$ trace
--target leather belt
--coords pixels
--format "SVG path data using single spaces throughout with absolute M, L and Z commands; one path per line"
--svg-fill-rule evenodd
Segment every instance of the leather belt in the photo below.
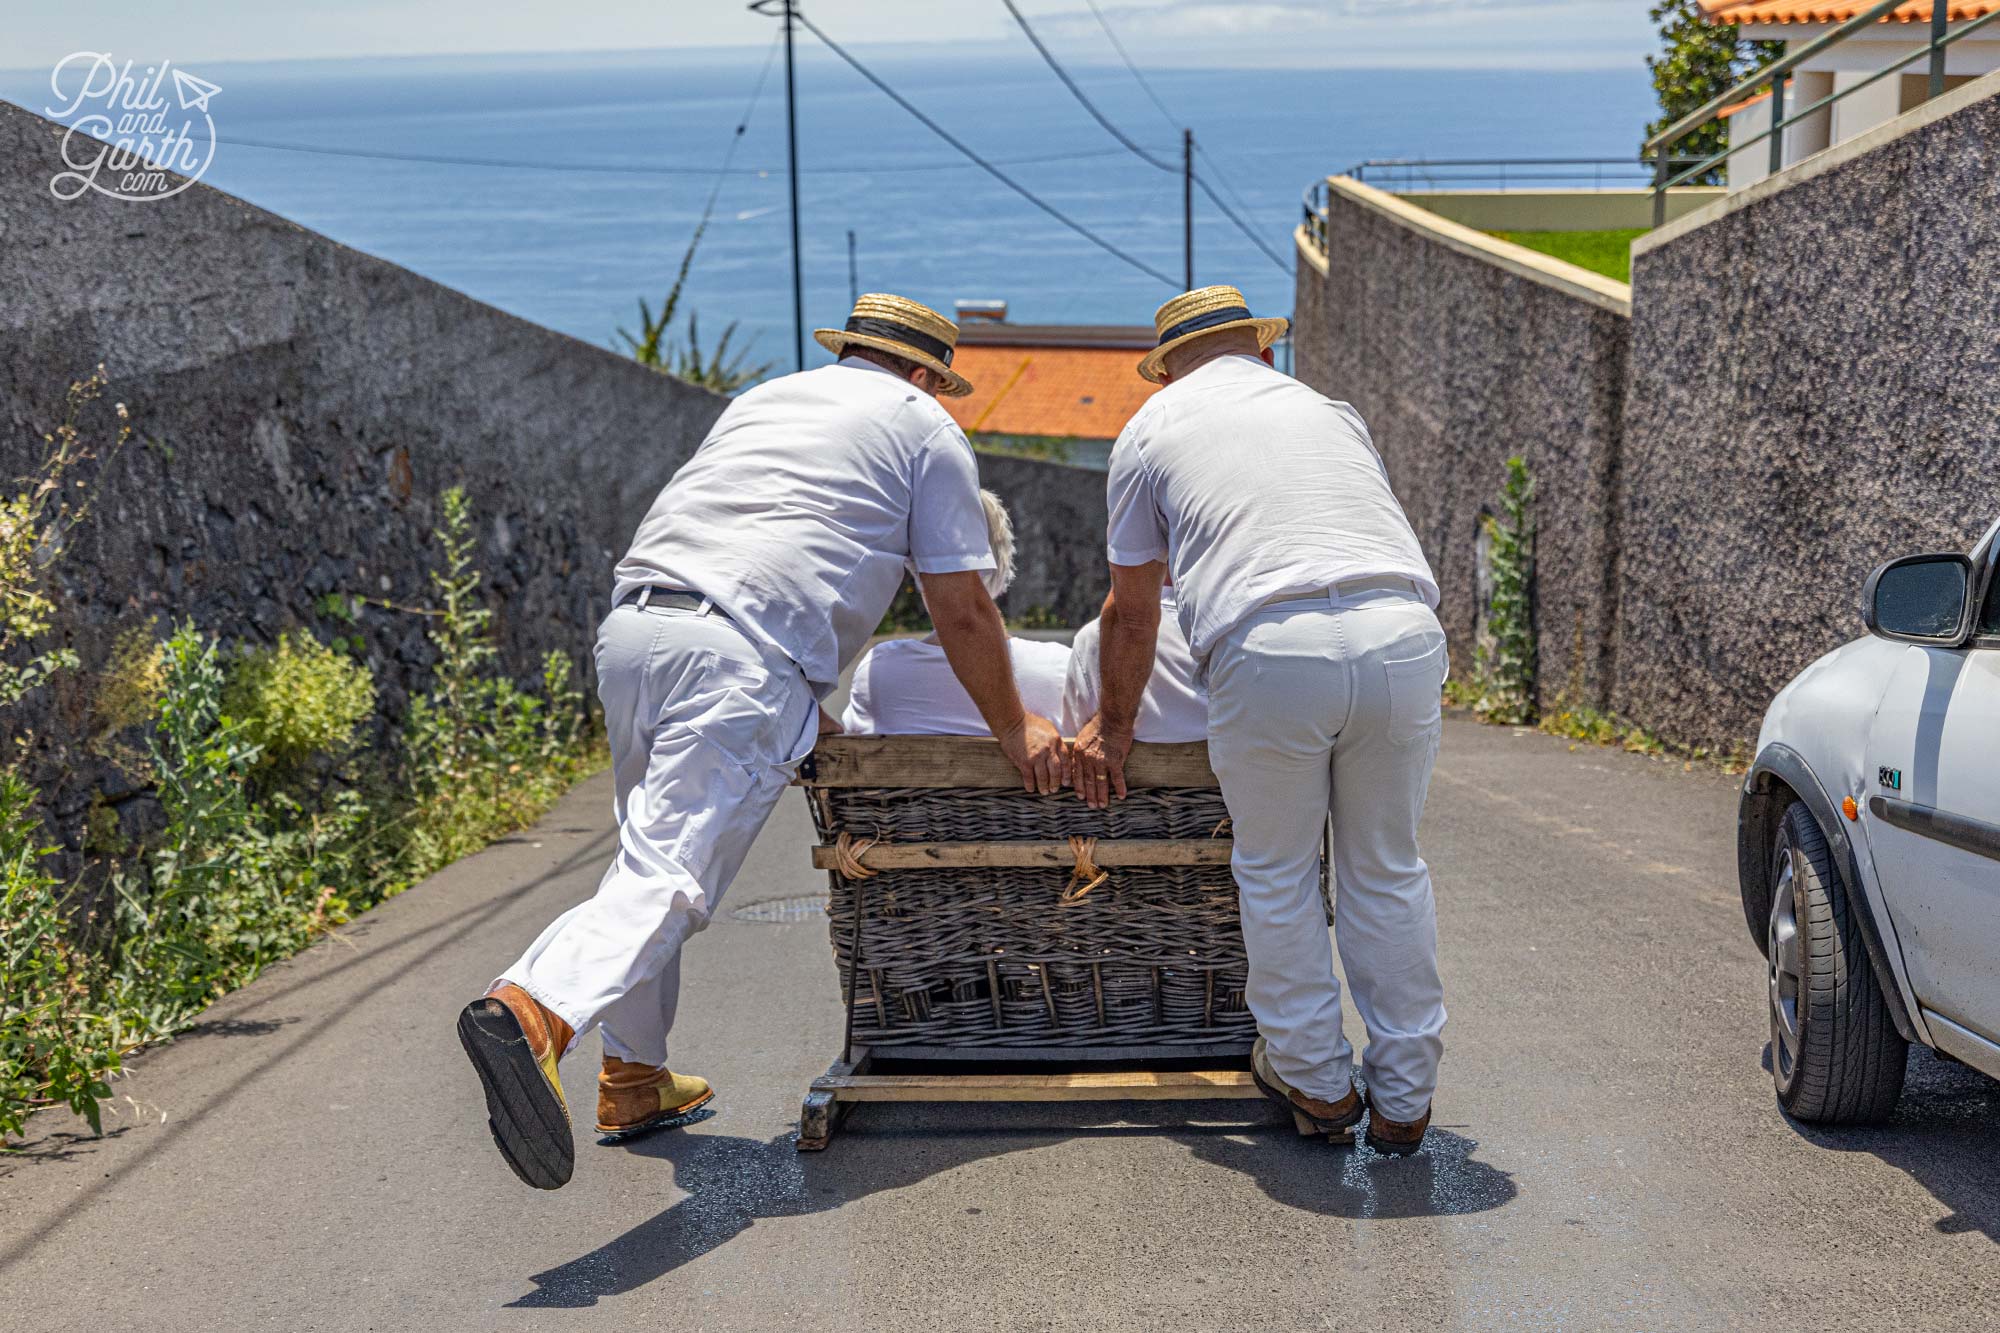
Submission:
M 1310 593 L 1286 593 L 1277 595 L 1258 605 L 1258 610 L 1332 604 L 1373 592 L 1401 594 L 1416 600 L 1424 600 L 1418 585 L 1409 578 L 1392 575 L 1374 575 L 1344 580 Z
M 690 611 L 700 614 L 710 614 L 726 619 L 731 618 L 701 594 L 686 590 L 649 585 L 629 594 L 621 601 L 620 605 L 636 605 L 640 610 L 657 609 Z

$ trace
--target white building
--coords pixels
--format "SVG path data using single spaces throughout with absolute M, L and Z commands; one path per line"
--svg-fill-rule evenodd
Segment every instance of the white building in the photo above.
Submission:
M 1922 103 L 1929 96 L 1929 39 L 1932 0 L 1910 0 L 1879 22 L 1819 53 L 1795 69 L 1784 94 L 1786 116 L 1904 60 L 1900 70 L 1784 129 L 1783 165 L 1857 136 Z M 1699 0 L 1708 22 L 1738 26 L 1743 39 L 1783 41 L 1794 52 L 1871 7 L 1869 0 Z M 2000 68 L 2000 19 L 1946 48 L 1946 90 Z M 1767 138 L 1732 152 L 1727 161 L 1727 185 L 1735 191 L 1770 175 L 1770 144 Z M 1771 99 L 1768 93 L 1728 110 L 1731 144 L 1741 143 L 1765 131 L 1771 123 Z M 1958 29 L 2000 7 L 2000 0 L 1947 0 L 1951 28 Z

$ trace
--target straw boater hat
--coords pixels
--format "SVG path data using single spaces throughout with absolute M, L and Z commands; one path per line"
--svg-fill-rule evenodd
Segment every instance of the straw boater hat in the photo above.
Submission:
M 1150 382 L 1161 383 L 1165 356 L 1173 349 L 1199 336 L 1235 328 L 1255 328 L 1260 351 L 1267 349 L 1288 329 L 1288 320 L 1281 317 L 1252 317 L 1243 294 L 1233 286 L 1219 285 L 1200 288 L 1173 298 L 1157 309 L 1154 321 L 1159 344 L 1140 361 L 1137 372 Z
M 944 381 L 938 392 L 946 396 L 963 396 L 973 392 L 971 383 L 950 368 L 959 331 L 954 323 L 924 305 L 892 294 L 870 293 L 860 295 L 843 329 L 818 329 L 814 336 L 818 343 L 838 357 L 848 345 L 869 347 L 908 359 L 939 374 Z

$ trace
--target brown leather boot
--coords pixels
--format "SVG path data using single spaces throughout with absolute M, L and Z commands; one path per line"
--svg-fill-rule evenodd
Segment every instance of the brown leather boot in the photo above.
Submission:
M 619 1142 L 642 1134 L 686 1124 L 694 1112 L 714 1098 L 710 1084 L 698 1077 L 674 1074 L 666 1069 L 622 1060 L 606 1054 L 600 1074 L 597 1129 L 607 1137 L 602 1142 Z
M 1427 1105 L 1421 1117 L 1414 1122 L 1402 1122 L 1389 1119 L 1381 1114 L 1371 1103 L 1366 1138 L 1367 1146 L 1378 1153 L 1399 1156 L 1410 1156 L 1421 1148 L 1431 1117 L 1431 1108 Z
M 1298 1133 L 1304 1137 L 1324 1136 L 1330 1143 L 1352 1145 L 1354 1127 L 1361 1119 L 1364 1107 L 1359 1093 L 1350 1085 L 1346 1096 L 1335 1102 L 1329 1102 L 1309 1096 L 1286 1085 L 1274 1071 L 1269 1061 L 1265 1039 L 1260 1036 L 1253 1046 L 1253 1078 L 1267 1096 L 1290 1110 Z
M 575 1035 L 569 1024 L 517 986 L 503 982 L 463 1010 L 457 1024 L 461 1042 L 483 1084 L 493 1139 L 518 1177 L 535 1188 L 553 1190 L 568 1182 L 574 1169 L 574 1141 L 556 1064 Z

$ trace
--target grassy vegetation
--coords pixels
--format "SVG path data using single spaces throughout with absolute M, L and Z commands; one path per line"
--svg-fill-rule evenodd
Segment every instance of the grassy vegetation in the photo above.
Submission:
M 359 638 L 328 645 L 299 630 L 266 647 L 227 644 L 184 621 L 161 642 L 150 624 L 124 635 L 95 684 L 93 749 L 131 773 L 158 803 L 164 826 L 135 843 L 105 805 L 89 811 L 85 873 L 69 883 L 48 872 L 54 848 L 24 749 L 0 751 L 0 1144 L 38 1107 L 64 1104 L 97 1126 L 111 1078 L 128 1052 L 187 1027 L 209 1003 L 340 924 L 453 860 L 536 818 L 574 781 L 602 762 L 567 656 L 550 653 L 538 691 L 525 691 L 499 673 L 473 553 L 471 510 L 459 490 L 445 494 L 434 608 L 422 609 L 439 660 L 428 690 L 417 693 L 395 744 L 363 748 L 378 696 Z M 130 435 L 122 405 L 107 443 L 92 444 L 78 420 L 105 388 L 101 374 L 72 386 L 67 420 L 49 437 L 41 466 L 0 502 L 0 708 L 81 666 L 74 653 L 52 646 L 55 600 L 49 577 L 70 532 L 88 513 L 87 463 L 104 458 Z
M 1590 231 L 1545 231 L 1493 232 L 1496 237 L 1535 250 L 1617 281 L 1629 283 L 1631 271 L 1630 246 L 1634 239 L 1645 234 L 1646 228 Z

